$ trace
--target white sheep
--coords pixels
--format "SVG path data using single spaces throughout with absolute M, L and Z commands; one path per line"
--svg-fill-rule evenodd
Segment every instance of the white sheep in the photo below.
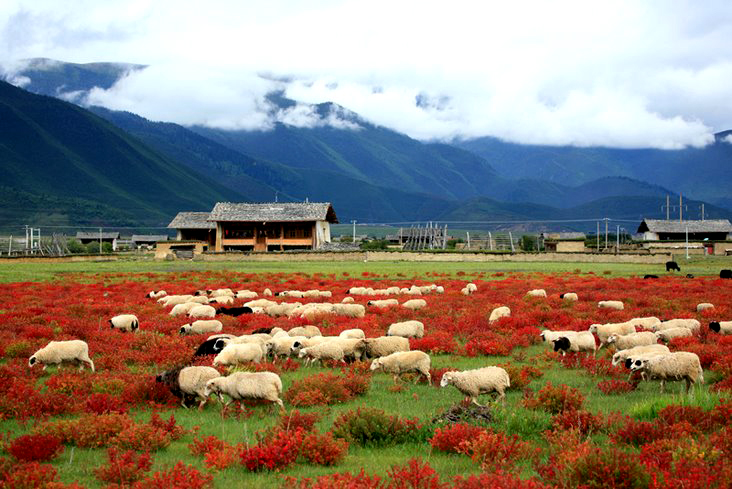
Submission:
M 208 399 L 206 392 L 206 385 L 209 380 L 219 377 L 221 375 L 215 368 L 206 366 L 192 366 L 181 369 L 178 375 L 178 382 L 180 390 L 185 394 L 193 395 L 200 400 L 198 410 L 202 410 Z M 185 396 L 182 396 L 182 403 L 183 407 L 187 407 L 185 404 Z
M 407 301 L 402 304 L 402 307 L 412 310 L 418 310 L 423 308 L 427 306 L 427 302 L 423 299 L 412 299 Z
M 232 297 L 236 296 L 232 289 L 228 288 L 222 288 L 224 289 L 219 289 L 213 290 L 209 292 L 209 296 L 213 298 L 218 297 L 227 296 Z
M 592 333 L 588 331 L 583 331 L 569 337 L 565 336 L 562 336 L 553 340 L 554 347 L 554 351 L 562 351 L 562 355 L 565 355 L 567 351 L 576 352 L 592 352 L 593 356 L 596 354 L 596 346 L 595 339 Z
M 444 294 L 445 290 L 443 286 L 437 286 L 434 291 L 435 293 L 440 294 Z
M 327 337 L 327 341 L 334 343 L 340 346 L 344 353 L 344 358 L 359 361 L 363 358 L 366 346 L 363 339 L 353 338 Z
M 370 370 L 374 371 L 380 369 L 387 373 L 393 374 L 394 382 L 397 382 L 401 374 L 411 372 L 416 372 L 426 377 L 428 384 L 431 384 L 431 376 L 430 371 L 431 361 L 429 355 L 421 351 L 415 350 L 406 352 L 396 352 L 386 356 L 375 358 L 370 365 Z M 419 380 L 418 376 L 415 383 Z
M 571 292 L 567 293 L 560 294 L 560 299 L 562 299 L 566 301 L 578 301 L 578 296 L 576 293 Z
M 500 367 L 491 366 L 472 370 L 447 372 L 443 374 L 440 385 L 444 387 L 451 384 L 455 387 L 476 405 L 481 406 L 477 401 L 478 395 L 494 392 L 498 393 L 498 400 L 505 401 L 505 391 L 510 385 L 510 379 L 508 373 Z
M 210 302 L 209 298 L 206 296 L 193 296 L 186 301 L 186 303 L 190 303 L 207 304 Z
M 216 313 L 216 309 L 209 305 L 199 305 L 189 310 L 188 315 L 189 318 L 211 318 L 215 317 Z
M 654 332 L 647 331 L 632 333 L 624 335 L 620 335 L 616 333 L 610 335 L 607 340 L 607 345 L 614 344 L 617 350 L 624 350 L 639 346 L 652 345 L 657 343 L 657 338 Z
M 639 346 L 624 350 L 620 350 L 615 353 L 612 358 L 612 365 L 614 366 L 625 363 L 630 358 L 639 355 L 656 352 L 665 353 L 671 352 L 667 346 L 659 344 L 654 344 L 652 345 Z M 630 368 L 630 365 L 626 365 L 627 368 Z
M 301 348 L 298 354 L 299 359 L 305 358 L 305 365 L 309 365 L 318 361 L 327 360 L 339 361 L 345 363 L 343 350 L 340 345 L 335 342 L 329 341 L 318 344 L 305 348 Z
M 259 344 L 253 343 L 238 343 L 236 344 L 229 344 L 214 358 L 213 365 L 216 366 L 220 365 L 227 366 L 236 365 L 247 362 L 259 363 L 262 359 L 263 355 L 263 349 Z
M 699 312 L 710 309 L 714 309 L 714 305 L 710 303 L 698 303 L 696 307 L 696 311 Z
M 300 302 L 289 303 L 283 302 L 284 303 L 277 304 L 270 306 L 264 308 L 264 312 L 269 316 L 274 317 L 288 316 L 296 309 L 303 306 Z
M 477 292 L 478 288 L 477 287 L 474 283 L 469 283 L 464 287 L 466 288 L 471 291 L 469 292 L 472 293 Z
M 112 317 L 109 321 L 110 328 L 119 330 L 125 332 L 136 332 L 139 328 L 139 320 L 135 315 L 131 314 L 123 314 Z
M 231 400 L 229 403 L 223 404 L 225 408 L 231 401 L 239 401 L 248 399 L 269 401 L 278 404 L 281 408 L 285 408 L 280 397 L 283 391 L 281 378 L 276 374 L 271 372 L 258 372 L 254 373 L 246 372 L 237 372 L 225 377 L 219 377 L 209 380 L 206 384 L 204 394 L 208 396 L 213 393 L 216 394 L 223 403 L 223 395 L 227 395 Z M 243 411 L 243 407 L 240 402 L 240 407 Z
M 279 303 L 266 299 L 254 299 L 256 300 L 248 301 L 242 305 L 251 308 L 257 307 L 261 307 L 266 309 L 268 307 L 277 305 Z
M 680 318 L 660 322 L 653 327 L 653 331 L 661 331 L 674 328 L 683 327 L 695 332 L 700 330 L 701 324 L 698 320 L 691 318 L 688 319 Z
M 398 336 L 406 338 L 422 338 L 424 335 L 424 325 L 422 322 L 415 320 L 406 321 L 394 323 L 389 326 L 386 336 Z
M 176 316 L 187 315 L 190 310 L 201 305 L 195 302 L 187 302 L 180 304 L 176 304 L 169 313 L 169 315 L 176 317 Z
M 292 337 L 297 337 L 302 336 L 310 338 L 317 336 L 323 336 L 320 330 L 317 326 L 311 325 L 301 326 L 295 327 L 287 331 L 288 335 Z
M 232 305 L 234 302 L 234 298 L 230 296 L 220 296 L 210 299 L 208 303 L 213 303 L 225 305 Z
M 526 294 L 527 297 L 543 297 L 543 298 L 547 297 L 547 293 L 546 293 L 545 289 L 535 289 L 528 291 Z
M 307 338 L 304 336 L 290 337 L 289 335 L 286 337 L 274 337 L 265 343 L 265 354 L 273 357 L 275 362 L 279 356 L 286 357 L 290 356 L 292 347 L 295 342 L 303 340 Z
M 634 333 L 636 332 L 634 325 L 627 323 L 618 323 L 594 324 L 589 327 L 589 332 L 597 334 L 600 341 L 600 345 L 598 350 L 605 346 L 610 335 L 613 334 L 624 335 Z
M 194 297 L 193 295 L 169 295 L 158 299 L 157 302 L 165 306 L 165 307 L 172 306 L 185 303 Z
M 348 329 L 341 332 L 337 335 L 341 338 L 354 339 L 365 339 L 365 334 L 363 330 L 359 328 L 355 328 L 353 329 Z
M 336 315 L 349 317 L 355 319 L 363 318 L 365 315 L 366 307 L 360 304 L 333 304 L 333 311 Z
M 238 299 L 253 299 L 258 297 L 258 293 L 254 291 L 246 290 L 239 290 L 238 292 L 237 290 L 235 297 Z
M 307 338 L 303 340 L 294 341 L 290 349 L 291 355 L 297 356 L 302 348 L 306 348 L 334 339 L 335 337 L 314 336 L 316 337 Z
M 652 331 L 655 325 L 661 323 L 661 321 L 659 318 L 652 316 L 648 317 L 634 318 L 626 321 L 636 327 L 640 327 L 647 331 Z
M 164 290 L 159 290 L 157 291 L 153 290 L 147 293 L 146 296 L 147 298 L 151 298 L 158 299 L 167 296 L 167 292 Z
M 489 317 L 489 322 L 492 323 L 504 317 L 510 317 L 511 311 L 509 307 L 505 306 L 499 306 L 501 307 L 494 308 L 491 313 Z
M 88 344 L 82 340 L 69 340 L 67 341 L 51 341 L 44 347 L 35 352 L 29 359 L 28 364 L 30 368 L 37 364 L 43 364 L 43 371 L 49 365 L 59 365 L 65 362 L 73 362 L 79 364 L 79 370 L 83 370 L 84 363 L 88 363 L 93 373 L 96 370 L 93 363 L 88 354 Z
M 385 308 L 399 305 L 398 299 L 382 299 L 380 300 L 369 300 L 367 303 L 368 306 L 380 308 Z
M 372 358 L 385 356 L 398 351 L 410 351 L 409 339 L 398 336 L 381 336 L 383 337 L 369 338 L 363 340 L 365 348 L 364 351 L 366 358 Z
M 622 301 L 614 300 L 606 300 L 602 301 L 598 301 L 598 308 L 605 308 L 617 310 L 624 310 L 624 305 Z
M 553 343 L 554 340 L 561 337 L 565 337 L 569 338 L 579 333 L 579 332 L 570 330 L 560 331 L 543 330 L 540 334 L 543 342 L 548 343 Z
M 709 329 L 714 332 L 726 335 L 732 334 L 732 321 L 713 321 L 709 323 Z
M 704 384 L 703 372 L 699 358 L 696 354 L 688 352 L 675 352 L 650 358 L 636 359 L 631 366 L 631 370 L 640 372 L 646 376 L 648 380 L 661 379 L 661 392 L 664 392 L 665 381 L 686 380 L 686 392 L 689 393 L 690 387 L 698 381 Z
M 690 329 L 682 327 L 677 328 L 670 328 L 655 332 L 656 338 L 668 343 L 674 338 L 689 337 L 693 335 L 692 331 Z
M 346 304 L 351 304 L 355 302 L 355 300 L 353 297 L 347 296 L 342 299 L 341 303 Z
M 265 296 L 273 296 L 273 295 L 272 291 L 268 288 L 265 288 L 262 295 Z
M 217 333 L 223 330 L 223 324 L 217 320 L 199 320 L 188 324 L 184 324 L 179 331 L 180 335 L 196 334 Z

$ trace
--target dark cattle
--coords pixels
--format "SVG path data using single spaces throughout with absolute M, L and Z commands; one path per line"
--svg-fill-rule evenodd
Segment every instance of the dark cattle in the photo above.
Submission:
M 182 400 L 182 403 L 187 407 L 191 407 L 196 405 L 196 396 L 184 393 L 180 390 L 179 377 L 180 371 L 186 366 L 180 366 L 157 375 L 156 378 L 156 382 L 165 384 L 173 395 Z
M 673 261 L 669 261 L 665 263 L 666 269 L 667 272 L 674 270 L 680 272 L 681 270 L 677 262 Z
M 235 317 L 245 314 L 250 314 L 253 312 L 251 308 L 246 306 L 242 306 L 240 307 L 221 308 L 216 311 L 220 314 L 228 315 Z
M 211 355 L 215 355 L 219 353 L 223 348 L 218 346 L 217 342 L 219 338 L 214 338 L 206 341 L 200 345 L 194 354 L 194 357 L 200 356 Z
M 259 328 L 255 330 L 251 333 L 249 334 L 270 334 L 272 330 L 272 328 L 268 328 L 264 327 L 263 328 Z
M 554 346 L 554 350 L 555 352 L 562 351 L 568 351 L 570 347 L 570 342 L 568 338 L 564 337 L 560 337 L 560 338 L 553 340 Z
M 655 279 L 660 278 L 656 275 L 652 274 L 647 274 L 642 278 L 647 279 Z
M 732 279 L 732 270 L 728 269 L 721 269 L 719 274 L 720 278 L 725 279 Z
M 716 321 L 713 321 L 709 323 L 709 329 L 712 331 L 716 333 L 719 333 L 721 328 L 720 323 Z

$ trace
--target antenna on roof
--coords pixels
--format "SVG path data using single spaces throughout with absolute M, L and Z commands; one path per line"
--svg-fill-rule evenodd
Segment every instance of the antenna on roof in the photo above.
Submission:
M 275 202 L 278 202 L 278 193 L 276 190 L 275 195 Z
M 309 198 L 307 197 L 306 196 L 305 203 L 309 203 Z

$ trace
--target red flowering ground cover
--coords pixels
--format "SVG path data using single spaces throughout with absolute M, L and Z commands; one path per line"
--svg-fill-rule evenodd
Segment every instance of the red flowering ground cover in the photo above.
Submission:
M 732 487 L 732 401 L 732 339 L 708 331 L 710 320 L 732 320 L 732 282 L 713 278 L 612 278 L 598 274 L 477 274 L 454 277 L 434 272 L 427 279 L 411 279 L 411 273 L 387 277 L 367 272 L 358 276 L 211 271 L 170 274 L 107 274 L 88 284 L 73 275 L 53 283 L 9 283 L 0 289 L 0 487 L 71 487 L 62 475 L 74 461 L 73 448 L 91 451 L 98 461 L 81 485 L 111 484 L 115 487 L 209 487 L 241 480 L 305 487 L 517 487 L 701 487 Z M 287 415 L 250 403 L 241 415 L 209 405 L 200 414 L 185 410 L 165 386 L 154 381 L 156 373 L 185 364 L 211 365 L 211 357 L 191 358 L 204 336 L 180 336 L 177 331 L 187 318 L 169 316 L 169 309 L 144 296 L 151 288 L 182 294 L 205 288 L 331 290 L 331 299 L 296 299 L 300 302 L 341 302 L 348 288 L 426 285 L 432 281 L 445 287 L 445 294 L 424 294 L 428 307 L 414 312 L 401 307 L 368 308 L 363 319 L 328 314 L 313 320 L 261 315 L 219 316 L 227 333 L 242 334 L 261 328 L 317 325 L 324 335 L 336 335 L 344 329 L 361 328 L 369 338 L 382 335 L 391 323 L 415 318 L 425 323 L 425 337 L 410 340 L 411 347 L 431 353 L 434 386 L 445 371 L 500 364 L 508 371 L 512 384 L 505 408 L 491 408 L 495 422 L 433 426 L 431 417 L 464 397 L 451 387 L 439 390 L 424 384 L 405 384 L 391 390 L 390 376 L 370 373 L 367 363 L 302 368 L 297 360 L 266 362 L 245 369 L 276 372 L 283 380 Z M 538 344 L 540 330 L 585 330 L 592 323 L 618 322 L 641 316 L 697 318 L 703 326 L 693 337 L 672 340 L 670 350 L 696 352 L 705 371 L 701 400 L 678 395 L 680 383 L 669 385 L 670 394 L 659 395 L 657 385 L 627 380 L 627 370 L 611 365 L 606 348 L 595 357 L 575 353 L 562 357 Z M 70 367 L 28 368 L 28 357 L 51 340 L 86 340 L 97 372 Z M 140 331 L 132 335 L 109 329 L 108 318 L 126 312 L 140 318 Z M 429 462 L 406 458 L 398 464 L 380 462 L 379 450 L 403 453 L 430 455 Z M 623 300 L 624 311 L 597 309 L 597 300 Z M 372 464 L 359 473 L 338 468 L 351 459 Z M 491 310 L 509 305 L 512 315 L 489 324 Z M 440 473 L 458 460 L 473 472 L 461 475 Z M 468 280 L 478 285 L 478 292 L 466 297 L 459 292 Z M 545 288 L 547 299 L 524 297 L 527 290 Z M 581 300 L 571 303 L 559 299 L 560 292 L 576 292 Z M 713 311 L 695 312 L 700 301 L 716 304 Z M 355 296 L 355 302 L 364 305 L 383 296 Z M 513 412 L 526 422 L 502 422 Z M 253 432 L 227 429 L 251 423 Z M 323 466 L 309 478 L 306 467 Z M 171 460 L 176 452 L 189 458 Z

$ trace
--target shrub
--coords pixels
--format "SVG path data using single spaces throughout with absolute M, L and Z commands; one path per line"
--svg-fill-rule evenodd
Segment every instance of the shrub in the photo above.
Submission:
M 296 430 L 301 429 L 304 431 L 311 431 L 316 423 L 322 418 L 322 414 L 315 412 L 307 413 L 303 413 L 298 410 L 293 410 L 286 416 L 281 417 L 278 423 L 279 427 L 284 430 Z
M 590 412 L 581 410 L 580 411 L 568 410 L 556 414 L 553 418 L 553 428 L 563 430 L 576 429 L 584 435 L 592 434 L 601 431 L 605 424 L 601 415 L 594 415 Z
M 342 376 L 331 373 L 320 373 L 294 382 L 285 394 L 285 398 L 291 405 L 300 406 L 327 405 L 346 401 L 358 395 L 362 395 L 367 391 L 370 384 L 370 376 L 362 376 L 351 373 Z
M 171 413 L 171 415 L 166 422 L 160 417 L 158 413 L 153 413 L 148 424 L 152 427 L 164 432 L 169 436 L 171 440 L 177 440 L 188 433 L 190 432 L 177 424 L 175 417 Z
M 316 432 L 312 432 L 305 435 L 303 439 L 301 453 L 304 458 L 310 463 L 320 465 L 329 466 L 334 465 L 340 461 L 346 456 L 348 449 L 348 442 L 342 439 L 335 439 L 331 433 L 320 434 Z
M 420 424 L 418 419 L 404 419 L 397 416 L 387 415 L 383 410 L 363 407 L 353 411 L 349 411 L 339 416 L 334 422 L 332 431 L 334 436 L 348 440 L 362 446 L 382 446 L 413 441 L 424 441 L 429 435 L 427 429 Z
M 63 420 L 43 423 L 37 426 L 34 432 L 52 434 L 58 436 L 64 443 L 73 444 L 80 447 L 89 448 L 104 446 L 119 433 L 133 424 L 132 420 L 129 416 L 120 414 L 105 414 L 103 415 L 86 415 L 74 420 Z
M 60 438 L 53 435 L 32 434 L 18 437 L 5 447 L 8 452 L 17 460 L 21 462 L 38 462 L 51 460 L 61 454 L 64 449 Z
M 615 442 L 622 443 L 631 444 L 639 446 L 666 437 L 666 430 L 654 422 L 642 421 L 637 421 L 631 418 L 627 418 L 624 426 L 620 427 L 611 437 Z
M 137 482 L 133 485 L 133 489 L 203 489 L 212 487 L 213 477 L 208 474 L 204 474 L 193 467 L 179 462 L 174 466 L 167 470 L 158 472 L 147 478 Z
M 476 439 L 465 442 L 460 447 L 459 451 L 468 455 L 486 471 L 494 471 L 498 469 L 505 469 L 515 464 L 518 459 L 535 459 L 540 451 L 529 443 L 521 440 L 517 435 L 507 435 L 500 432 L 484 431 Z
M 367 475 L 362 468 L 359 473 L 354 475 L 348 472 L 344 473 L 337 473 L 318 477 L 315 481 L 309 478 L 297 479 L 293 477 L 285 477 L 283 487 L 298 489 L 341 489 L 345 488 L 352 489 L 384 489 L 385 484 L 379 476 L 373 475 Z
M 138 453 L 134 451 L 127 451 L 121 452 L 116 448 L 112 447 L 107 450 L 107 456 L 108 460 L 106 464 L 94 469 L 95 477 L 101 481 L 126 487 L 143 478 L 152 466 L 152 459 L 149 453 Z
M 465 423 L 455 423 L 446 427 L 435 429 L 433 437 L 429 440 L 430 444 L 435 450 L 453 453 L 460 453 L 460 445 L 477 438 L 479 434 L 485 432 L 485 429 Z
M 110 440 L 110 444 L 120 448 L 141 451 L 152 451 L 161 449 L 167 447 L 171 441 L 170 435 L 165 431 L 149 424 L 134 424 L 119 432 L 115 437 Z
M 527 397 L 523 400 L 524 406 L 530 409 L 538 409 L 547 411 L 554 414 L 567 410 L 577 410 L 581 409 L 585 399 L 578 389 L 572 388 L 562 384 L 554 387 L 551 383 L 547 383 L 543 388 L 538 391 L 536 397 L 532 396 Z
M 240 461 L 248 470 L 252 471 L 267 470 L 276 471 L 284 469 L 295 463 L 300 451 L 303 435 L 303 431 L 288 431 L 276 430 L 273 435 L 253 446 L 244 447 L 240 452 Z
M 488 474 L 473 475 L 465 479 L 461 476 L 454 477 L 452 489 L 483 489 L 487 488 L 496 489 L 550 489 L 550 486 L 545 485 L 535 479 L 522 480 L 516 476 L 499 471 L 494 473 Z
M 421 459 L 412 458 L 403 465 L 393 466 L 388 472 L 391 482 L 389 486 L 390 489 L 409 489 L 413 488 L 426 489 L 441 489 L 446 486 L 440 483 L 439 477 L 435 470 L 427 462 L 422 463 Z
M 118 413 L 122 414 L 127 412 L 127 409 L 119 397 L 113 396 L 103 393 L 93 393 L 88 396 L 84 404 L 84 408 L 85 412 L 96 414 Z
M 194 438 L 193 442 L 187 446 L 193 455 L 203 455 L 205 464 L 209 469 L 221 470 L 229 467 L 235 464 L 239 458 L 238 447 L 233 446 L 219 439 L 215 436 L 211 435 L 202 439 Z
M 28 462 L 16 465 L 6 472 L 4 479 L 0 481 L 0 487 L 16 489 L 29 489 L 44 488 L 57 479 L 57 473 L 54 467 L 49 464 L 42 464 L 38 462 Z
M 536 367 L 526 366 L 520 368 L 510 363 L 497 365 L 504 369 L 508 373 L 510 381 L 510 389 L 520 390 L 526 387 L 535 379 L 543 376 L 543 372 Z
M 209 452 L 223 450 L 229 445 L 227 443 L 213 435 L 211 435 L 200 439 L 195 437 L 193 440 L 188 446 L 190 452 L 194 455 L 204 455 Z
M 638 384 L 620 380 L 614 379 L 602 381 L 597 384 L 597 388 L 605 394 L 608 395 L 617 394 L 621 394 L 633 391 L 637 388 Z

